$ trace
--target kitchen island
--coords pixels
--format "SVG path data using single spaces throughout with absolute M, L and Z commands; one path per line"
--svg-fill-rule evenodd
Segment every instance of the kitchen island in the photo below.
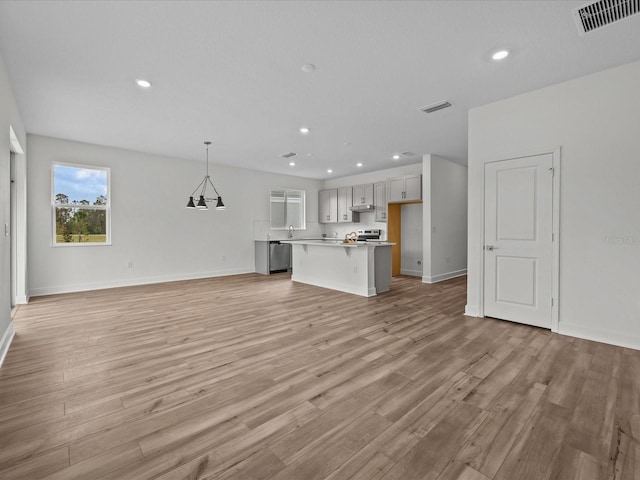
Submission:
M 292 246 L 292 281 L 309 284 L 363 296 L 370 297 L 389 290 L 391 281 L 391 251 L 392 243 L 382 242 L 368 242 L 344 243 L 339 240 L 328 239 L 324 240 L 294 240 L 288 241 Z

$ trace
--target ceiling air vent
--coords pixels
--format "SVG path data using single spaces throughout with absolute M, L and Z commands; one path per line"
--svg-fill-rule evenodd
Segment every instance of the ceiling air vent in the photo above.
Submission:
M 445 100 L 431 105 L 425 106 L 420 108 L 420 110 L 426 113 L 432 113 L 439 110 L 450 107 L 451 105 L 452 104 Z
M 290 158 L 297 155 L 297 154 L 293 152 L 290 152 L 280 155 L 282 158 Z
M 599 0 L 574 9 L 572 12 L 580 34 L 583 35 L 597 29 L 613 23 L 632 15 L 640 13 L 640 0 Z

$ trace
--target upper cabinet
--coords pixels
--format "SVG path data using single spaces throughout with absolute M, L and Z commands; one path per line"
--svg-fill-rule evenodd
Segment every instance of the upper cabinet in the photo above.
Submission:
M 353 187 L 343 187 L 338 189 L 338 223 L 349 222 L 353 222 L 353 216 L 352 212 L 350 208 L 353 204 Z
M 359 221 L 358 214 L 353 212 L 350 208 L 353 204 L 353 187 L 344 187 L 337 189 L 320 190 L 318 198 L 319 200 L 319 223 L 338 223 L 355 222 Z
M 364 205 L 370 205 L 374 204 L 374 188 L 373 184 L 367 184 L 363 185 L 358 185 L 353 187 L 353 206 Z
M 374 184 L 374 194 L 375 216 L 375 221 L 380 222 L 387 222 L 387 211 L 386 188 L 386 182 L 379 182 Z
M 360 221 L 360 213 L 352 211 L 350 207 L 357 207 L 365 205 L 374 205 L 375 222 L 387 222 L 387 203 L 398 203 L 418 201 L 422 200 L 422 177 L 420 173 L 386 180 L 376 183 L 329 189 L 319 191 L 319 223 L 323 224 L 332 223 L 348 223 Z M 360 209 L 367 212 L 371 209 Z
M 412 175 L 395 178 L 388 180 L 389 193 L 389 202 L 397 202 L 420 201 L 422 198 L 422 185 L 421 174 L 416 175 Z
M 338 209 L 338 189 L 330 189 L 328 190 L 323 190 L 319 191 L 319 223 L 337 223 L 338 219 L 337 215 Z

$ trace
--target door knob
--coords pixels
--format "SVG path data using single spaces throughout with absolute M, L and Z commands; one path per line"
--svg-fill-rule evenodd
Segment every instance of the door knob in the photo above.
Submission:
M 486 250 L 491 251 L 492 251 L 497 248 L 498 247 L 496 247 L 492 245 L 487 245 L 485 246 Z

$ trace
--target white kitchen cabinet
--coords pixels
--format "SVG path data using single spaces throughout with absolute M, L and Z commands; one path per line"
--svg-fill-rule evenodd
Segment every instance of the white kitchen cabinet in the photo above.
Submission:
M 384 182 L 374 183 L 374 194 L 375 216 L 375 221 L 380 222 L 387 222 L 387 211 L 386 188 L 386 183 Z
M 407 176 L 405 178 L 405 200 L 412 201 L 417 201 L 422 200 L 422 175 L 418 174 L 419 175 Z
M 352 213 L 349 207 L 353 206 L 353 187 L 343 187 L 338 189 L 338 223 L 353 222 Z
M 319 191 L 319 223 L 337 223 L 338 219 L 337 215 L 338 213 L 338 193 L 337 189 L 331 189 L 327 190 L 323 190 Z
M 402 177 L 394 178 L 388 180 L 389 194 L 389 202 L 399 202 L 418 201 L 422 199 L 422 182 L 420 173 L 417 175 L 411 175 Z
M 374 189 L 373 184 L 367 184 L 363 185 L 358 185 L 353 187 L 353 206 L 364 205 L 370 205 L 374 204 Z

